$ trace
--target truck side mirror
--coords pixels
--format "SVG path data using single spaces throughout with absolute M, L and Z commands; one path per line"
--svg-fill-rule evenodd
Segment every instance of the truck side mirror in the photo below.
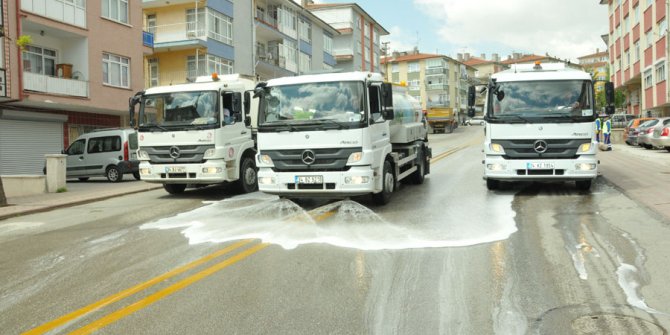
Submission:
M 244 94 L 244 113 L 245 115 L 249 115 L 252 111 L 250 110 L 251 102 L 251 95 L 250 91 L 245 91 Z
M 468 113 L 470 113 L 470 109 L 475 105 L 476 93 L 476 87 L 474 86 L 469 86 L 468 91 L 468 106 L 469 108 Z
M 610 82 L 606 82 L 605 85 L 605 89 L 606 101 L 607 105 L 612 105 L 614 104 L 615 96 L 614 83 Z
M 475 116 L 475 111 L 474 107 L 470 106 L 469 106 L 467 110 L 467 116 L 471 118 Z
M 394 111 L 392 107 L 383 109 L 382 116 L 384 119 L 385 120 L 393 120 L 394 118 Z
M 251 127 L 251 117 L 247 115 L 244 120 L 244 123 L 246 127 Z
M 144 93 L 144 91 L 140 91 L 130 98 L 129 99 L 129 125 L 134 128 L 135 124 L 135 108 L 136 106 L 140 101 Z
M 382 105 L 383 105 L 382 109 L 391 108 L 393 107 L 392 88 L 392 84 L 390 83 L 382 83 L 381 89 L 382 101 Z

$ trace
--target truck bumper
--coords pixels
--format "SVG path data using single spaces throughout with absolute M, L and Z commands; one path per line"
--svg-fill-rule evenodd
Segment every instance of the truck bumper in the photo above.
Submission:
M 339 172 L 275 172 L 270 168 L 260 168 L 258 174 L 259 190 L 265 193 L 296 198 L 305 197 L 342 198 L 373 193 L 375 190 L 375 178 L 373 170 L 368 166 L 351 167 L 348 171 Z M 320 175 L 323 179 L 323 183 L 319 184 L 307 184 L 299 182 L 299 177 L 314 177 Z
M 140 177 L 142 181 L 153 183 L 159 183 L 164 184 L 168 183 L 175 184 L 216 184 L 231 180 L 230 171 L 228 171 L 223 160 L 211 161 L 201 164 L 163 164 L 157 165 L 142 161 L 139 166 Z
M 484 179 L 515 181 L 566 181 L 592 179 L 597 178 L 597 170 L 598 162 L 595 155 L 582 155 L 576 159 L 564 160 L 549 159 L 523 160 L 507 160 L 500 156 L 486 156 L 484 162 Z

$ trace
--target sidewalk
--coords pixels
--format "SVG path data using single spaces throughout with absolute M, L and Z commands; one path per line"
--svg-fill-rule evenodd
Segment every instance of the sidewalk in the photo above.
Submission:
M 12 217 L 40 212 L 48 211 L 58 208 L 77 205 L 106 199 L 118 196 L 162 188 L 162 184 L 151 184 L 144 182 L 135 180 L 130 176 L 126 176 L 122 182 L 114 183 L 107 181 L 104 177 L 96 178 L 92 178 L 86 182 L 81 182 L 77 180 L 68 180 L 66 184 L 67 192 L 59 193 L 50 193 L 28 196 L 8 198 L 7 201 L 10 206 L 0 207 L 0 220 Z

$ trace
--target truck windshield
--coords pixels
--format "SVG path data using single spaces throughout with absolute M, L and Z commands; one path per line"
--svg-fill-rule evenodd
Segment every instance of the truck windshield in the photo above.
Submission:
M 335 128 L 340 129 L 360 128 L 365 124 L 366 116 L 364 105 L 364 87 L 362 82 L 322 82 L 268 87 L 260 103 L 259 114 L 259 129 L 272 130 L 276 128 L 289 128 L 286 130 L 325 129 Z
M 147 95 L 142 98 L 139 119 L 139 129 L 143 130 L 158 131 L 215 128 L 220 126 L 220 115 L 218 105 L 218 95 L 216 91 L 194 91 L 192 92 L 177 92 L 151 95 Z
M 488 116 L 491 123 L 513 123 L 520 122 L 539 123 L 562 122 L 590 122 L 594 120 L 593 94 L 592 83 L 586 80 L 564 80 L 562 81 L 536 81 L 514 82 L 498 82 L 495 88 L 489 90 Z

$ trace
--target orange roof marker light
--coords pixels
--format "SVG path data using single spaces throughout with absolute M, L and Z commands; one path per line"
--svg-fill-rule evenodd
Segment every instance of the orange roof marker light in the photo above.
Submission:
M 535 70 L 540 70 L 542 69 L 541 65 L 541 61 L 537 60 L 536 62 L 535 60 L 535 66 L 532 68 Z
M 212 80 L 214 81 L 218 81 L 219 79 L 218 74 L 215 72 L 213 72 L 211 76 Z

